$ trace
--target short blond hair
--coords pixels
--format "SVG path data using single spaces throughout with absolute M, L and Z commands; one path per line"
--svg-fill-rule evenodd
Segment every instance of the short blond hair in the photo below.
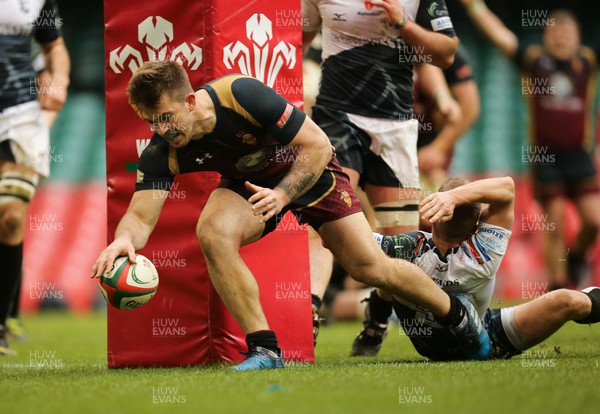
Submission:
M 436 231 L 446 240 L 452 242 L 461 242 L 466 239 L 473 233 L 477 226 L 481 212 L 481 203 L 469 203 L 456 206 L 454 210 L 452 219 L 448 221 L 435 224 Z M 463 178 L 448 178 L 441 186 L 439 191 L 442 192 L 451 190 L 469 183 L 469 181 Z

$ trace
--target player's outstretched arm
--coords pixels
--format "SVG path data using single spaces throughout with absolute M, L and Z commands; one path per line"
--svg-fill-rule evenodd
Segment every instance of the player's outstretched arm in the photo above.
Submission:
M 115 240 L 106 248 L 100 254 L 92 269 L 91 276 L 98 277 L 112 268 L 115 259 L 120 256 L 127 255 L 132 263 L 135 263 L 135 251 L 143 248 L 155 226 L 158 219 L 166 198 L 166 192 L 159 190 L 144 190 L 134 193 L 127 211 L 118 224 L 115 234 Z
M 483 0 L 461 0 L 474 24 L 484 35 L 487 39 L 500 49 L 501 52 L 508 57 L 513 58 L 517 52 L 518 46 L 518 39 L 516 35 L 506 27 L 502 21 L 488 8 Z
M 512 227 L 514 219 L 514 180 L 510 177 L 500 177 L 475 181 L 448 191 L 433 193 L 424 198 L 420 205 L 420 215 L 431 223 L 448 221 L 452 218 L 455 206 L 470 203 L 484 203 L 489 205 L 482 213 L 481 221 L 508 229 Z

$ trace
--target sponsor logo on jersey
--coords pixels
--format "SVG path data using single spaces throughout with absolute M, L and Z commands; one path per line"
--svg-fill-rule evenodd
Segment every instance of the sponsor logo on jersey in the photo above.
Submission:
M 445 17 L 441 17 L 431 20 L 431 22 L 432 30 L 436 32 L 448 29 L 452 29 L 453 27 L 451 20 L 449 16 L 443 16 Z
M 162 61 L 169 60 L 177 62 L 185 66 L 190 70 L 197 70 L 202 62 L 202 48 L 194 44 L 190 43 L 184 42 L 176 46 L 173 42 L 174 38 L 174 28 L 172 23 L 160 16 L 149 16 L 138 25 L 138 40 L 141 45 L 145 47 L 147 58 L 144 58 L 141 51 L 130 45 L 126 44 L 110 51 L 109 56 L 109 66 L 115 73 L 119 74 L 128 69 L 133 73 L 139 69 L 145 61 Z
M 333 16 L 332 21 L 340 21 L 344 22 L 348 20 L 344 17 L 347 14 L 345 13 L 333 13 Z
M 428 8 L 428 13 L 431 17 L 435 17 L 448 16 L 448 12 L 445 7 L 441 8 L 440 10 L 439 5 L 437 2 L 433 2 Z
M 247 41 L 238 41 L 230 43 L 223 48 L 223 61 L 228 70 L 236 67 L 243 74 L 254 77 L 272 88 L 282 66 L 293 69 L 296 63 L 296 52 L 297 48 L 288 42 L 282 41 L 276 42 L 273 36 L 272 23 L 268 17 L 261 13 L 254 13 L 246 22 Z
M 257 144 L 257 138 L 255 137 L 251 134 L 245 131 L 240 131 L 236 133 L 236 138 L 238 138 L 242 143 L 243 144 L 248 145 L 252 145 L 253 146 Z

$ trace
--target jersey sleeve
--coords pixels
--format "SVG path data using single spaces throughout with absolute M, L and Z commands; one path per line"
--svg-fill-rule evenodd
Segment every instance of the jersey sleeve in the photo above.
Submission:
M 451 19 L 446 6 L 445 0 L 422 0 L 417 11 L 416 20 L 415 18 L 416 23 L 425 28 L 434 32 L 443 34 L 449 37 L 454 37 L 455 33 Z
M 505 254 L 511 234 L 511 231 L 498 226 L 492 225 L 485 223 L 480 223 L 477 231 L 465 241 L 461 245 L 466 254 L 477 262 L 484 269 L 483 276 L 489 278 L 493 278 L 496 273 Z
M 318 0 L 302 0 L 302 6 L 303 26 L 302 28 L 303 32 L 316 32 L 320 28 L 322 24 L 322 20 L 318 6 Z
M 528 70 L 532 65 L 534 61 L 537 57 L 541 56 L 542 52 L 542 48 L 538 45 L 533 44 L 524 44 L 523 42 L 519 42 L 514 58 L 515 63 L 523 70 Z
M 171 172 L 169 166 L 169 149 L 168 144 L 155 134 L 148 145 L 141 154 L 137 168 L 137 175 L 135 191 L 150 190 L 158 190 L 169 191 L 173 182 L 174 176 Z
M 282 144 L 286 145 L 290 143 L 297 134 L 306 118 L 305 114 L 285 99 L 274 90 L 258 80 L 250 77 L 239 77 L 232 82 L 231 87 L 231 94 L 242 110 L 247 113 L 274 138 Z
M 385 236 L 378 233 L 374 233 L 374 236 L 377 242 L 386 255 L 393 258 L 397 258 L 413 262 L 418 255 L 426 241 L 426 237 L 419 231 L 412 231 L 414 232 L 403 233 L 393 236 Z
M 53 0 L 46 0 L 35 22 L 33 23 L 34 27 L 34 31 L 33 35 L 35 40 L 41 44 L 52 42 L 62 36 L 60 28 L 62 25 L 62 20 L 59 15 Z
M 465 82 L 469 81 L 473 79 L 472 73 L 473 73 L 471 65 L 470 65 L 464 52 L 460 49 L 456 52 L 454 61 L 451 66 L 443 71 L 446 81 L 449 87 Z

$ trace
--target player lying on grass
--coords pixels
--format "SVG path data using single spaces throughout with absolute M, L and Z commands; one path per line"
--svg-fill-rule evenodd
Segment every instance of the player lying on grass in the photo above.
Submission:
M 488 334 L 477 330 L 479 319 L 473 306 L 464 298 L 446 294 L 415 265 L 387 258 L 374 241 L 371 230 L 346 175 L 337 162 L 329 140 L 323 131 L 299 110 L 260 81 L 243 75 L 229 75 L 209 83 L 194 91 L 183 67 L 175 62 L 148 62 L 132 76 L 127 90 L 130 103 L 139 115 L 151 125 L 155 133 L 139 160 L 137 186 L 128 210 L 117 227 L 114 240 L 99 256 L 92 270 L 92 276 L 98 277 L 111 268 L 116 257 L 127 254 L 134 263 L 136 250 L 143 248 L 156 224 L 175 174 L 217 170 L 223 177 L 210 196 L 199 218 L 196 229 L 214 287 L 246 335 L 249 355 L 235 370 L 279 368 L 284 366 L 275 334 L 270 329 L 260 303 L 258 284 L 239 254 L 240 247 L 256 241 L 277 227 L 277 215 L 291 210 L 301 223 L 307 223 L 318 231 L 324 242 L 341 264 L 359 281 L 385 289 L 431 310 L 437 321 L 456 334 L 463 350 L 472 358 L 486 358 L 491 349 Z
M 492 343 L 491 358 L 510 358 L 543 341 L 569 321 L 585 324 L 600 322 L 600 288 L 592 287 L 579 291 L 563 289 L 550 292 L 530 302 L 509 308 L 495 309 L 488 308 L 494 288 L 495 277 L 508 244 L 513 222 L 514 184 L 510 177 L 480 180 L 470 183 L 461 179 L 450 179 L 443 184 L 439 192 L 427 196 L 419 205 L 422 218 L 432 223 L 432 234 L 418 231 L 392 236 L 375 235 L 384 252 L 391 257 L 402 258 L 415 264 L 425 271 L 435 283 L 451 294 L 467 294 L 472 298 Z M 452 335 L 432 318 L 428 309 L 377 289 L 372 292 L 366 311 L 367 317 L 364 328 L 353 343 L 351 356 L 372 356 L 378 352 L 386 333 L 387 323 L 393 307 L 404 330 L 420 354 L 433 360 L 456 360 L 467 359 Z

